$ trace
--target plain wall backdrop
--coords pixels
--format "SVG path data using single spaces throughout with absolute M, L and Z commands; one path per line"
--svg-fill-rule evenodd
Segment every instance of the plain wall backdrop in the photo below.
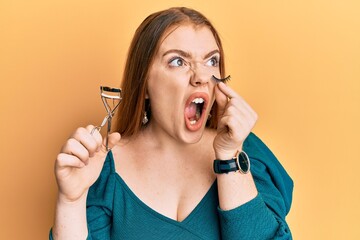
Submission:
M 287 219 L 295 239 L 360 239 L 359 217 L 360 187 L 359 171 L 360 165 L 360 127 L 360 4 L 358 0 L 246 1 L 241 0 L 221 1 L 208 0 L 180 1 L 160 0 L 156 1 L 84 0 L 47 1 L 43 0 L 0 0 L 0 154 L 0 239 L 46 239 L 53 220 L 57 190 L 53 170 L 54 161 L 60 148 L 70 134 L 79 126 L 100 123 L 106 113 L 99 96 L 99 85 L 119 87 L 126 55 L 131 38 L 136 28 L 146 16 L 153 12 L 173 6 L 187 6 L 197 9 L 210 18 L 221 34 L 226 54 L 227 71 L 232 77 L 230 85 L 249 102 L 259 115 L 259 120 L 254 130 L 269 146 L 285 167 L 295 182 L 293 206 Z

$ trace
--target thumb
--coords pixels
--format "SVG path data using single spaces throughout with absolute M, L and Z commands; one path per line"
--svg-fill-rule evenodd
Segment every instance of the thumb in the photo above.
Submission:
M 223 115 L 226 108 L 226 106 L 228 102 L 228 98 L 220 88 L 219 84 L 223 84 L 225 83 L 220 83 L 216 85 L 215 90 L 215 99 L 217 103 L 218 107 L 218 117 L 221 117 Z
M 120 140 L 121 139 L 121 135 L 117 132 L 112 132 L 114 133 L 109 134 L 107 138 L 106 136 L 103 140 L 103 142 L 102 146 L 103 150 L 107 151 L 112 149 Z M 108 149 L 106 149 L 106 142 L 108 145 Z

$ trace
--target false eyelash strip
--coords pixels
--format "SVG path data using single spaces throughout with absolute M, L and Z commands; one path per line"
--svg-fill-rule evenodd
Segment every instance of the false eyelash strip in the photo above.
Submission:
M 212 78 L 217 82 L 224 82 L 224 83 L 230 80 L 231 76 L 229 74 L 227 77 L 223 78 L 218 78 L 213 75 L 212 74 Z

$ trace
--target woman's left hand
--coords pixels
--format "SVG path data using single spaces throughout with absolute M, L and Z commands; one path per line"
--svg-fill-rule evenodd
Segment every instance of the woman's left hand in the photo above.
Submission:
M 246 138 L 254 127 L 257 120 L 257 113 L 247 104 L 243 98 L 238 95 L 235 91 L 223 83 L 221 81 L 215 88 L 215 98 L 218 105 L 218 118 L 217 135 L 214 140 L 213 145 L 217 159 L 225 160 L 234 157 L 237 151 L 242 149 L 242 145 Z

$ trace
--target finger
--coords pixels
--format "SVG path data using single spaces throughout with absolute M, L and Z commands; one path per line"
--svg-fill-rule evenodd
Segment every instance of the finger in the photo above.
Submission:
M 227 116 L 225 117 L 224 117 L 220 120 L 219 125 L 222 126 L 221 130 L 228 135 L 229 139 L 228 140 L 234 141 L 239 143 L 245 140 L 246 137 L 250 132 L 253 127 L 253 123 L 248 121 L 245 119 L 232 116 Z
M 235 106 L 240 110 L 238 111 L 242 111 L 253 118 L 257 118 L 257 114 L 254 110 L 243 98 L 239 96 L 239 98 L 233 98 L 229 101 L 231 102 L 233 101 Z
M 229 98 L 231 99 L 232 98 L 239 97 L 239 95 L 231 88 L 222 82 L 219 82 L 221 83 L 217 83 L 219 84 L 217 85 L 220 91 Z
M 257 119 L 257 114 L 247 102 L 239 95 L 230 88 L 228 87 L 224 84 L 224 86 L 228 88 L 232 93 L 230 93 L 230 97 L 226 106 L 226 108 L 231 108 L 229 107 L 234 106 L 240 112 L 243 114 L 255 119 Z M 223 94 L 226 95 L 226 93 Z
M 56 166 L 57 167 L 61 168 L 70 167 L 81 168 L 85 166 L 84 162 L 83 162 L 78 158 L 72 155 L 67 154 L 63 153 L 59 153 L 57 157 Z
M 96 141 L 97 147 L 97 151 L 100 151 L 101 150 L 102 142 L 103 142 L 103 138 L 100 132 L 95 129 L 95 131 L 94 128 L 96 128 L 96 127 L 92 125 L 88 125 L 86 128 L 87 130 L 94 139 Z
M 241 129 L 242 121 L 243 120 L 241 116 L 228 115 L 224 115 L 220 120 L 219 123 L 219 127 L 227 127 L 227 129 L 233 131 L 237 129 Z
M 89 159 L 89 154 L 88 150 L 84 147 L 84 145 L 79 142 L 79 141 L 73 138 L 69 138 L 71 139 L 68 139 L 61 152 L 70 155 L 72 155 L 80 159 L 83 163 L 87 164 Z
M 94 128 L 91 126 L 86 127 L 88 128 L 79 128 L 73 133 L 72 138 L 73 138 L 80 142 L 86 149 L 89 153 L 89 156 L 92 157 L 96 152 L 99 149 L 100 145 L 98 145 L 96 140 L 94 136 L 91 134 L 91 130 L 89 130 Z M 97 135 L 95 132 L 95 136 Z
M 219 119 L 217 128 L 218 132 L 228 133 L 230 130 L 228 126 L 228 120 L 229 116 L 225 116 Z
M 226 95 L 220 90 L 219 85 L 218 83 L 215 88 L 215 99 L 217 103 L 218 107 L 218 117 L 222 116 L 223 115 L 227 105 L 228 101 L 228 99 Z
M 114 132 L 108 135 L 108 149 L 106 149 L 106 138 L 104 138 L 102 146 L 102 150 L 106 152 L 109 150 L 110 150 L 120 141 L 121 137 L 121 136 L 118 132 Z
M 244 118 L 245 120 L 252 121 L 256 121 L 257 119 L 257 115 L 255 111 L 244 101 L 239 101 L 239 103 L 234 103 L 234 101 L 232 101 L 236 99 L 231 99 L 231 100 L 228 104 L 223 116 L 233 116 L 239 118 Z
M 235 130 L 236 128 L 240 130 L 241 131 L 250 131 L 254 127 L 257 120 L 257 114 L 251 109 L 241 108 L 243 109 L 238 110 L 236 106 L 229 106 L 224 113 L 224 114 L 222 118 L 230 117 L 228 118 L 236 120 L 236 125 L 228 125 L 230 128 Z
M 242 125 L 243 122 L 249 123 L 249 126 L 254 126 L 256 121 L 257 121 L 257 115 L 255 111 L 249 106 L 244 102 L 240 104 L 235 104 L 231 103 L 233 99 L 228 104 L 223 114 L 219 119 L 219 123 L 220 123 L 222 119 L 228 117 L 236 119 L 239 123 L 238 128 Z M 218 125 L 218 127 L 223 127 L 223 125 Z M 243 129 L 246 130 L 248 129 Z

